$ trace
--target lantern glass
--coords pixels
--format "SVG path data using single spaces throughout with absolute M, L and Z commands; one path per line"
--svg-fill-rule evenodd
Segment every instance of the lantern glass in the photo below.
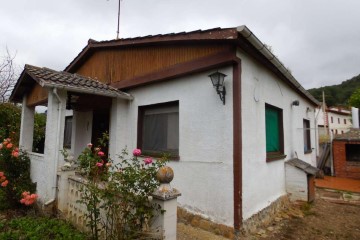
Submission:
M 226 75 L 220 72 L 216 72 L 211 74 L 208 76 L 212 79 L 211 80 L 214 87 L 219 88 L 221 86 L 223 86 L 224 80 L 224 79 Z

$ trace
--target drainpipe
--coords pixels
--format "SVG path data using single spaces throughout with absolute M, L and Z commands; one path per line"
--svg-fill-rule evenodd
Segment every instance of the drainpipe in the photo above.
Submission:
M 315 138 L 316 144 L 315 143 L 316 159 L 316 164 L 318 164 L 317 159 L 319 154 L 318 151 L 319 144 L 318 133 L 318 117 L 321 110 L 319 108 L 319 110 L 314 119 L 315 134 Z
M 52 190 L 53 188 L 52 194 L 53 198 L 52 198 L 44 204 L 47 206 L 55 202 L 57 197 L 57 170 L 59 154 L 59 135 L 56 139 L 55 153 L 54 166 L 53 164 L 54 174 L 55 172 L 53 179 L 53 185 Z M 53 93 L 57 99 L 58 101 L 58 118 L 57 131 L 55 132 L 59 133 L 61 125 L 61 111 L 63 103 L 60 98 L 57 91 L 57 88 L 53 88 Z

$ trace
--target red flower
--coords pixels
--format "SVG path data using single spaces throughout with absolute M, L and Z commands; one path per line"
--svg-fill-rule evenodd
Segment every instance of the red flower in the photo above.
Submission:
M 141 150 L 139 149 L 134 149 L 133 151 L 133 155 L 136 156 L 140 156 L 141 154 Z
M 104 152 L 100 151 L 98 152 L 98 156 L 102 157 L 103 156 L 105 155 Z
M 5 180 L 5 181 L 1 183 L 2 188 L 3 187 L 6 187 L 8 184 L 9 183 L 8 180 Z

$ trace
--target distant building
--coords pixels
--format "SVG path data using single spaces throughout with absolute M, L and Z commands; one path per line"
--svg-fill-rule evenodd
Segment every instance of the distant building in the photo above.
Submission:
M 320 137 L 325 135 L 325 136 L 329 135 L 330 132 L 335 135 L 340 135 L 345 133 L 349 131 L 352 126 L 352 122 L 351 111 L 340 107 L 333 107 L 325 108 L 325 113 L 323 109 L 323 108 L 318 107 L 316 110 L 317 122 L 319 134 Z

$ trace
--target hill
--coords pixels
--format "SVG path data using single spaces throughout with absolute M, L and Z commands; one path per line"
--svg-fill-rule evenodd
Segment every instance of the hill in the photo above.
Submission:
M 344 81 L 340 84 L 336 85 L 328 86 L 317 88 L 308 89 L 308 90 L 318 101 L 322 102 L 322 91 L 326 92 L 325 93 L 325 99 L 327 106 L 347 106 L 347 102 L 352 93 L 358 88 L 360 88 L 360 73 L 359 75 L 352 78 L 348 80 Z

